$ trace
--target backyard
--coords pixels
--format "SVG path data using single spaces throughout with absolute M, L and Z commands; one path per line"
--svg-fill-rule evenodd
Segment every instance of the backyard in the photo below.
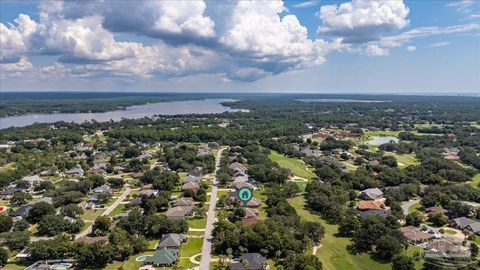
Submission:
M 282 167 L 288 169 L 290 169 L 294 175 L 303 178 L 310 180 L 314 178 L 315 178 L 315 174 L 308 169 L 303 161 L 298 159 L 294 158 L 287 157 L 275 151 L 270 151 L 272 152 L 268 155 L 269 159 L 277 163 Z
M 304 208 L 305 200 L 303 196 L 298 196 L 287 200 L 294 207 L 299 215 L 303 220 L 319 222 L 325 227 L 325 237 L 321 241 L 321 246 L 317 251 L 317 256 L 323 264 L 323 270 L 334 270 L 338 269 L 347 270 L 368 270 L 375 269 L 375 270 L 392 269 L 389 263 L 382 263 L 372 260 L 369 254 L 359 254 L 355 255 L 351 254 L 347 251 L 347 247 L 350 243 L 350 238 L 338 237 L 334 235 L 338 233 L 337 225 L 328 224 L 317 215 L 314 214 Z

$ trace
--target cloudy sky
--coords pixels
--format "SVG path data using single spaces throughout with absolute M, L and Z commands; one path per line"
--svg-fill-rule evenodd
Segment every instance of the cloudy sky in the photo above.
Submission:
M 160 1 L 17 1 L 1 0 L 0 5 L 0 91 L 62 90 L 67 91 L 178 91 L 229 92 L 265 91 L 272 92 L 363 93 L 480 93 L 480 5 L 476 0 L 454 1 L 363 0 L 341 1 L 314 0 L 308 1 Z

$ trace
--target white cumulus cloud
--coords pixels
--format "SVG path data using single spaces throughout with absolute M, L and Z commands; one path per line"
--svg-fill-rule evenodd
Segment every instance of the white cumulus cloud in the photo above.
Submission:
M 409 24 L 407 17 L 409 13 L 408 7 L 404 4 L 402 0 L 396 1 L 351 0 L 353 1 L 338 5 L 326 5 L 322 6 L 317 14 L 323 23 L 317 30 L 317 35 L 328 35 L 342 37 L 345 42 L 356 43 L 366 42 L 379 39 L 383 36 L 392 32 L 403 28 Z

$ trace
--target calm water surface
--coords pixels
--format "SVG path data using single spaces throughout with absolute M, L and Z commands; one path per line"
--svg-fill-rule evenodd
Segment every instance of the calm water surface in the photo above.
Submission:
M 179 101 L 155 103 L 142 105 L 136 105 L 129 107 L 125 110 L 121 110 L 98 113 L 69 113 L 47 114 L 33 114 L 0 118 L 0 129 L 11 127 L 22 127 L 36 123 L 52 123 L 60 121 L 80 123 L 94 119 L 98 122 L 103 122 L 112 120 L 117 122 L 123 118 L 134 119 L 159 115 L 201 114 L 220 113 L 231 111 L 246 111 L 244 110 L 239 110 L 224 106 L 219 103 L 226 102 L 233 102 L 233 99 L 205 99 L 203 100 L 195 100 Z
M 372 145 L 379 145 L 387 143 L 391 141 L 393 141 L 397 143 L 399 142 L 399 139 L 397 137 L 389 136 L 373 136 L 373 138 L 372 140 L 367 142 L 367 144 Z

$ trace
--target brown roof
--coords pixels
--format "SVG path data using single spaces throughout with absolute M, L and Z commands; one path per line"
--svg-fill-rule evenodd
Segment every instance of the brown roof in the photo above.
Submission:
M 195 192 L 197 192 L 198 191 L 200 187 L 198 183 L 196 182 L 189 182 L 184 184 L 183 184 L 181 189 L 184 190 L 186 190 L 190 189 L 194 191 Z
M 262 200 L 254 198 L 247 202 L 248 203 L 244 206 L 251 208 L 256 208 L 260 207 L 262 202 L 260 201 Z
M 403 235 L 406 238 L 410 241 L 422 242 L 430 239 L 434 238 L 434 235 L 421 231 L 420 228 L 412 226 L 408 226 L 400 228 L 400 231 Z
M 376 201 L 367 200 L 369 201 L 363 200 L 358 202 L 358 209 L 361 210 L 367 210 L 374 209 L 378 210 L 385 209 L 381 207 L 384 206 L 384 205 L 382 201 L 374 200 Z
M 245 208 L 245 218 L 256 217 L 260 216 L 259 215 L 259 214 L 258 210 L 250 208 Z
M 193 204 L 193 198 L 187 197 L 182 197 L 177 199 L 172 202 L 172 206 L 188 206 Z
M 258 223 L 259 219 L 259 218 L 255 216 L 253 217 L 243 218 L 242 221 L 243 225 L 248 226 L 250 226 Z

